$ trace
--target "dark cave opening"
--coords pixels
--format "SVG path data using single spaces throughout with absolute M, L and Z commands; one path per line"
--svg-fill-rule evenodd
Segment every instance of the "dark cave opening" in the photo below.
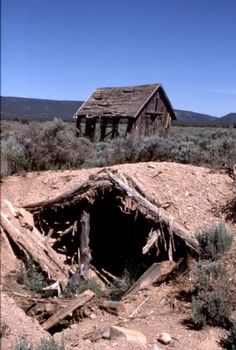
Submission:
M 142 255 L 142 249 L 146 243 L 148 235 L 154 224 L 151 220 L 149 220 L 138 210 L 129 210 L 125 212 L 120 201 L 121 193 L 118 192 L 114 191 L 108 191 L 97 197 L 90 211 L 91 216 L 90 221 L 90 247 L 92 254 L 92 263 L 98 270 L 103 269 L 117 276 L 121 276 L 126 270 L 130 271 L 138 277 L 154 262 L 168 259 L 167 252 L 162 253 L 157 257 L 155 249 L 148 254 Z

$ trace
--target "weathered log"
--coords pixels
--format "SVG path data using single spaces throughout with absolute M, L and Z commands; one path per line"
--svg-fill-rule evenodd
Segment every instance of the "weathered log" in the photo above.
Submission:
M 31 299 L 19 300 L 18 302 L 23 310 L 25 311 L 27 315 L 32 316 L 34 316 L 40 314 L 46 314 L 49 316 L 51 316 L 63 308 L 66 308 L 70 302 L 70 300 L 69 299 L 61 298 L 55 298 L 39 299 L 35 299 Z
M 95 293 L 90 290 L 87 290 L 72 300 L 68 305 L 68 306 L 59 310 L 52 316 L 46 321 L 41 325 L 44 330 L 47 330 L 51 328 L 62 320 L 66 317 L 71 314 L 77 309 L 81 307 L 87 303 L 94 297 Z
M 34 203 L 31 203 L 24 205 L 24 208 L 29 210 L 33 209 L 33 211 L 35 211 L 45 206 L 49 206 L 55 204 L 60 204 L 64 202 L 68 202 L 72 199 L 77 196 L 79 196 L 88 191 L 92 192 L 97 190 L 97 189 L 109 187 L 111 186 L 110 182 L 107 176 L 103 178 L 99 178 L 97 182 L 93 180 L 89 180 L 83 183 L 69 191 L 67 191 L 60 195 L 54 198 L 49 200 L 45 200 Z
M 45 271 L 49 277 L 61 281 L 62 285 L 67 285 L 68 275 L 68 271 L 64 268 L 51 247 L 45 245 L 44 239 L 38 230 L 34 227 L 32 232 L 26 229 L 19 230 L 17 227 L 17 222 L 14 224 L 10 221 L 5 213 L 1 212 L 1 224 L 3 228 L 17 245 L 21 249 L 26 252 L 31 256 L 33 260 L 37 262 L 44 272 Z
M 156 263 L 152 264 L 141 276 L 131 287 L 125 294 L 124 296 L 126 296 L 137 292 L 140 290 L 147 288 L 153 284 L 159 282 L 163 282 L 167 277 L 171 273 L 175 270 L 177 264 L 175 262 L 171 261 L 162 261 L 164 262 Z
M 4 201 L 12 215 L 15 217 L 17 217 L 17 213 L 11 202 L 9 200 L 5 199 Z
M 119 177 L 115 175 L 109 171 L 108 174 L 111 180 L 115 186 L 120 188 L 134 200 L 138 205 L 139 210 L 150 217 L 156 221 L 165 224 L 169 228 L 171 228 L 173 233 L 182 239 L 186 244 L 190 248 L 197 254 L 199 250 L 199 246 L 196 240 L 192 238 L 187 230 L 179 224 L 175 222 L 173 216 L 169 215 L 163 208 L 159 208 L 148 200 L 134 189 L 128 185 Z
M 13 250 L 8 238 L 3 228 L 1 227 L 3 226 L 0 226 L 1 238 L 1 247 L 2 245 L 2 244 L 6 246 L 13 259 L 16 259 L 16 257 Z
M 149 234 L 147 242 L 143 248 L 142 249 L 142 254 L 146 254 L 153 246 L 154 245 L 158 243 L 158 240 L 161 235 L 159 229 L 158 231 L 156 230 L 151 230 Z
M 34 227 L 34 222 L 33 215 L 29 212 L 23 208 L 20 208 L 17 212 L 17 216 L 23 228 L 24 227 L 25 227 L 32 231 Z
M 91 254 L 89 246 L 89 242 L 90 224 L 90 214 L 84 210 L 82 213 L 82 216 L 80 222 L 81 226 L 80 241 L 80 276 L 81 276 L 86 280 L 88 279 L 89 269 L 89 264 L 91 260 Z

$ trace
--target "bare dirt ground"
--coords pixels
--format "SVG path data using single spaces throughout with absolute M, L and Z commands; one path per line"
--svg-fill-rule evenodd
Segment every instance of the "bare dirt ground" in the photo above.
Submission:
M 101 325 L 114 325 L 120 322 L 119 318 L 99 309 L 94 301 L 91 305 L 91 310 L 92 317 L 87 317 L 62 332 L 54 334 L 54 338 L 58 340 L 63 336 L 67 349 L 79 349 L 83 350 L 92 349 L 151 349 L 156 342 L 158 334 L 162 332 L 168 332 L 172 338 L 171 344 L 165 346 L 158 343 L 158 348 L 186 350 L 192 349 L 208 350 L 220 349 L 219 340 L 226 335 L 225 331 L 219 328 L 208 327 L 201 331 L 197 331 L 187 327 L 184 321 L 190 317 L 190 302 L 178 298 L 180 291 L 188 288 L 190 282 L 188 276 L 172 283 L 166 284 L 140 292 L 135 295 L 125 303 L 128 313 L 132 312 L 145 298 L 150 297 L 137 314 L 122 326 L 142 332 L 147 337 L 147 345 L 133 345 L 121 339 L 108 340 L 102 339 L 92 343 L 90 339 L 84 339 L 85 335 Z M 143 163 L 114 166 L 118 171 L 134 176 L 142 186 L 143 190 L 148 192 L 158 203 L 171 203 L 166 210 L 169 214 L 173 215 L 175 220 L 186 228 L 194 235 L 196 230 L 220 221 L 225 220 L 228 227 L 236 234 L 236 225 L 226 219 L 226 214 L 221 210 L 233 196 L 233 181 L 227 174 L 216 172 L 206 168 L 165 162 L 161 163 L 150 162 Z M 6 209 L 4 199 L 8 200 L 16 207 L 21 207 L 26 204 L 52 198 L 78 185 L 100 169 L 82 169 L 84 170 L 50 171 L 35 173 L 29 173 L 24 176 L 12 176 L 3 180 L 1 191 L 2 212 Z M 13 272 L 19 268 L 19 262 L 14 256 L 8 246 L 1 239 L 1 321 L 5 321 L 9 327 L 9 334 L 1 339 L 3 350 L 11 349 L 16 337 L 25 334 L 36 343 L 42 338 L 50 335 L 42 329 L 38 322 L 30 318 L 17 305 L 17 294 L 25 294 L 29 293 L 16 283 Z M 235 241 L 231 256 L 235 253 Z

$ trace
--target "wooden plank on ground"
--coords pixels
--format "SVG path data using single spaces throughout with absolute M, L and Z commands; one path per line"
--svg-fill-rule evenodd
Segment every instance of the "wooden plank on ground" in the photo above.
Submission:
M 94 292 L 90 290 L 86 290 L 86 291 L 79 295 L 70 302 L 67 307 L 64 308 L 59 310 L 52 316 L 46 321 L 41 325 L 44 330 L 47 330 L 51 328 L 62 320 L 67 316 L 73 312 L 80 307 L 84 305 L 88 302 L 93 298 L 95 294 Z
M 126 293 L 125 296 L 138 292 L 138 291 L 148 287 L 153 284 L 159 282 L 163 282 L 169 274 L 173 272 L 177 265 L 175 262 L 171 261 L 162 261 L 164 262 L 157 263 L 153 263 L 141 276 L 131 287 Z

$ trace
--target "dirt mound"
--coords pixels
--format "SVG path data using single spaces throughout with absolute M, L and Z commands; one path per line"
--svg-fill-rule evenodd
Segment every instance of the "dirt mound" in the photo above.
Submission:
M 223 213 L 217 213 L 217 209 L 227 204 L 227 201 L 232 197 L 233 181 L 228 175 L 215 172 L 206 168 L 180 164 L 163 162 L 164 163 L 151 162 L 147 163 L 127 164 L 112 167 L 112 168 L 135 177 L 142 186 L 142 189 L 159 202 L 170 204 L 166 209 L 168 213 L 172 214 L 176 220 L 190 230 L 195 230 L 203 226 L 224 218 Z M 5 197 L 12 202 L 15 206 L 23 206 L 29 203 L 53 198 L 87 180 L 91 174 L 94 174 L 101 169 L 95 168 L 93 169 L 59 171 L 50 171 L 35 173 L 29 173 L 24 176 L 12 176 L 5 179 L 2 186 L 2 203 Z
M 19 308 L 13 298 L 9 297 L 6 293 L 2 292 L 1 295 L 1 322 L 5 322 L 9 328 L 9 333 L 5 338 L 5 335 L 2 339 L 2 349 L 7 350 L 12 348 L 12 344 L 15 344 L 17 338 L 19 338 L 25 335 L 32 340 L 34 344 L 38 344 L 42 338 L 48 338 L 51 336 L 46 332 L 44 332 L 38 322 L 25 314 L 23 310 Z

